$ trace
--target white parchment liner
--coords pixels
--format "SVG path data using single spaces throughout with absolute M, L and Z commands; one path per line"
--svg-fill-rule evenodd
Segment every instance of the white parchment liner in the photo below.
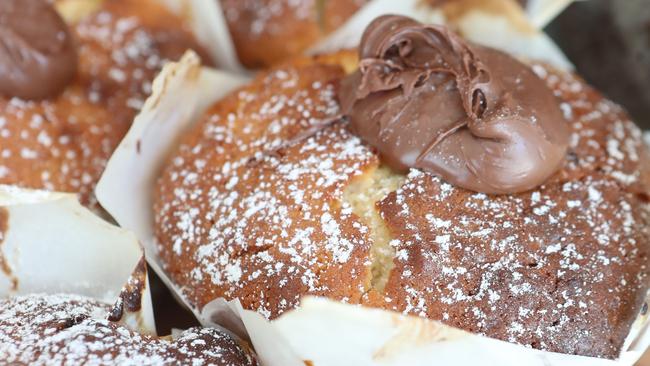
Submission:
M 233 42 L 228 29 L 219 0 L 159 0 L 173 11 L 188 20 L 198 40 L 209 52 L 218 67 L 233 72 L 241 72 L 244 70 L 237 58 Z
M 650 343 L 647 316 L 639 316 L 628 338 L 624 352 L 618 361 L 567 355 L 540 351 L 472 334 L 429 320 L 401 315 L 393 312 L 342 304 L 325 299 L 305 297 L 300 308 L 286 313 L 270 323 L 256 312 L 243 310 L 239 302 L 217 299 L 204 307 L 202 312 L 192 309 L 204 325 L 220 324 L 251 340 L 265 366 L 304 365 L 303 360 L 310 360 L 315 365 L 429 365 L 433 362 L 437 364 L 472 365 L 579 365 L 632 365 Z M 105 173 L 98 185 L 96 194 L 101 203 L 123 227 L 133 230 L 144 245 L 149 263 L 161 276 L 167 285 L 182 297 L 181 292 L 161 270 L 161 265 L 157 256 L 153 229 L 152 194 L 154 185 L 164 159 L 175 145 L 178 139 L 196 120 L 197 115 L 211 104 L 245 81 L 242 77 L 200 68 L 197 56 L 190 52 L 180 62 L 167 65 L 153 84 L 153 94 L 148 100 L 129 133 L 110 160 Z
M 143 251 L 134 234 L 104 221 L 79 204 L 76 195 L 20 189 L 12 186 L 0 185 L 0 208 L 8 214 L 7 227 L 0 242 L 0 257 L 5 265 L 0 274 L 0 297 L 38 293 L 56 294 L 60 293 L 83 295 L 108 304 L 115 304 L 122 289 L 131 277 L 135 275 L 144 286 L 137 290 L 141 293 L 139 310 L 130 313 L 125 306 L 120 322 L 134 330 L 149 334 L 156 334 L 150 293 L 146 273 L 146 266 L 139 266 L 143 257 Z

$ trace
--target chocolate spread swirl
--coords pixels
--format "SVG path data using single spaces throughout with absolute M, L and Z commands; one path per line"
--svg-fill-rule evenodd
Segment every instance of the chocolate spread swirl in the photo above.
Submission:
M 0 0 L 0 95 L 25 99 L 40 99 L 54 96 L 61 92 L 76 73 L 77 65 L 77 54 L 72 37 L 66 24 L 53 7 L 44 0 Z
M 365 31 L 359 49 L 359 70 L 342 80 L 340 95 L 343 112 L 349 119 L 351 130 L 377 149 L 386 163 L 393 168 L 401 171 L 411 168 L 418 168 L 437 175 L 451 183 L 467 189 L 490 194 L 501 194 L 525 191 L 540 185 L 558 170 L 562 163 L 568 146 L 569 130 L 555 97 L 550 89 L 525 65 L 500 51 L 468 43 L 444 27 L 421 24 L 407 17 L 388 15 L 375 19 Z

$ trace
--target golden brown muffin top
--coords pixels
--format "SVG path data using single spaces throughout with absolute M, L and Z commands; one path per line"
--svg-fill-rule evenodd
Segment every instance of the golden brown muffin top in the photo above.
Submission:
M 555 91 L 572 131 L 570 150 L 562 170 L 538 189 L 515 195 L 490 196 L 466 191 L 452 186 L 431 175 L 412 170 L 401 188 L 386 197 L 377 205 L 393 237 L 396 260 L 384 293 L 376 300 L 390 308 L 429 317 L 478 333 L 550 351 L 611 358 L 617 357 L 632 322 L 640 311 L 648 286 L 648 244 L 650 240 L 650 220 L 648 202 L 648 156 L 639 130 L 620 107 L 604 98 L 573 75 L 556 71 L 535 64 L 532 69 Z
M 161 253 L 167 264 L 166 269 L 185 278 L 181 283 L 193 283 L 187 293 L 194 304 L 205 305 L 205 300 L 220 296 L 245 298 L 250 294 L 263 295 L 264 302 L 256 302 L 255 308 L 267 316 L 277 314 L 277 310 L 293 308 L 303 293 L 331 294 L 333 289 L 342 288 L 332 296 L 339 298 L 354 297 L 357 303 L 362 295 L 366 275 L 365 263 L 370 242 L 368 235 L 348 207 L 340 206 L 341 191 L 351 178 L 376 161 L 376 157 L 340 124 L 294 146 L 280 149 L 287 140 L 303 131 L 327 122 L 339 112 L 332 80 L 343 75 L 337 66 L 309 65 L 301 69 L 283 68 L 262 75 L 253 83 L 216 104 L 182 145 L 164 175 L 155 212 L 161 234 L 167 236 Z M 216 295 L 212 283 L 224 286 Z M 282 293 L 281 289 L 292 290 L 289 299 Z M 180 257 L 195 258 L 189 261 L 171 259 Z
M 346 122 L 335 119 L 340 114 L 336 92 L 343 70 L 335 65 L 336 57 L 330 57 L 284 65 L 259 75 L 252 83 L 215 104 L 174 152 L 156 187 L 156 234 L 164 267 L 189 301 L 200 308 L 215 297 L 240 298 L 244 307 L 273 318 L 298 305 L 301 295 L 322 295 L 348 302 L 376 306 L 438 320 L 470 331 L 545 350 L 611 358 L 618 356 L 631 324 L 639 312 L 647 290 L 649 227 L 647 152 L 638 129 L 619 106 L 607 100 L 574 75 L 534 63 L 531 69 L 552 88 L 571 130 L 569 153 L 562 169 L 541 187 L 521 194 L 492 196 L 459 189 L 415 168 L 405 177 L 382 166 L 378 155 L 346 129 Z

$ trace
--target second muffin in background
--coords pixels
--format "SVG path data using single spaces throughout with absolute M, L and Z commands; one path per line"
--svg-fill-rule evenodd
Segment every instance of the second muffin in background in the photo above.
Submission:
M 213 0 L 221 3 L 228 27 L 241 63 L 247 68 L 264 68 L 298 55 L 340 26 L 369 0 L 304 0 L 300 1 L 290 0 Z
M 29 100 L 18 98 L 10 92 L 0 95 L 0 184 L 9 184 L 24 187 L 79 193 L 84 204 L 94 204 L 93 189 L 113 151 L 130 127 L 134 117 L 150 92 L 151 82 L 166 61 L 178 59 L 190 47 L 203 56 L 203 62 L 211 63 L 183 20 L 171 13 L 156 1 L 101 0 L 82 3 L 62 0 L 54 3 L 63 11 L 77 55 L 77 67 L 71 80 L 63 86 L 60 94 Z M 34 21 L 25 15 L 23 7 L 27 4 L 36 4 L 34 8 L 37 12 L 48 11 L 44 0 L 13 1 L 14 5 L 3 4 L 5 10 L 16 14 L 6 14 L 4 19 L 13 22 L 11 26 L 20 27 L 19 20 L 26 23 L 28 27 L 18 32 L 19 36 L 27 35 Z M 4 67 L 2 72 L 12 73 L 12 67 Z

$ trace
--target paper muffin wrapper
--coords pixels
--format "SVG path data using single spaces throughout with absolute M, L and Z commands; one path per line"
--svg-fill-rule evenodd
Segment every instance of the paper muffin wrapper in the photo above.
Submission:
M 119 321 L 131 329 L 150 334 L 156 334 L 151 299 L 142 248 L 134 234 L 104 221 L 82 206 L 74 194 L 55 193 L 22 189 L 0 184 L 0 297 L 38 293 L 82 295 L 107 304 L 115 304 L 112 313 L 118 315 Z
M 243 72 L 244 68 L 239 63 L 224 15 L 219 0 L 159 0 L 170 9 L 187 20 L 199 42 L 206 48 L 218 66 L 220 68 L 234 72 Z
M 153 84 L 153 94 L 148 100 L 129 133 L 113 155 L 96 191 L 100 203 L 110 212 L 120 225 L 134 231 L 145 247 L 148 262 L 174 292 L 205 326 L 220 325 L 251 341 L 264 365 L 271 366 L 304 365 L 303 360 L 312 361 L 311 365 L 428 365 L 432 363 L 462 365 L 542 365 L 546 366 L 569 365 L 632 365 L 650 343 L 647 316 L 639 316 L 631 331 L 624 351 L 618 361 L 545 352 L 465 332 L 435 321 L 403 315 L 394 312 L 338 303 L 327 299 L 307 297 L 302 300 L 300 308 L 287 312 L 271 323 L 254 311 L 244 310 L 237 300 L 216 299 L 199 311 L 191 306 L 183 297 L 182 292 L 165 273 L 158 256 L 153 227 L 152 196 L 153 188 L 164 161 L 185 131 L 190 128 L 204 109 L 247 80 L 240 77 L 199 67 L 198 57 L 189 51 L 180 62 L 167 65 Z

